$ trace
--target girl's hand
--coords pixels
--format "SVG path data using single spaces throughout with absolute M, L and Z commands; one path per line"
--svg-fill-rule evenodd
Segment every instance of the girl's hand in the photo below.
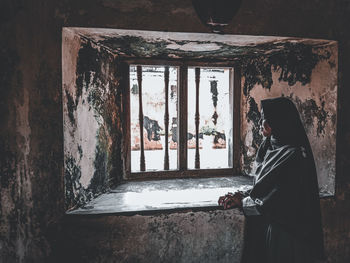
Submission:
M 234 194 L 229 192 L 229 193 L 224 196 L 221 196 L 218 201 L 219 206 L 223 206 L 224 210 L 237 207 L 240 208 L 242 207 L 242 202 L 243 196 L 242 192 L 238 192 L 240 191 L 234 193 Z

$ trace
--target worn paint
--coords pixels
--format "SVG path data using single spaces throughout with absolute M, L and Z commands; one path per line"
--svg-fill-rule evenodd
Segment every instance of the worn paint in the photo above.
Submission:
M 326 54 L 322 48 L 316 49 L 313 47 L 302 43 L 288 42 L 283 45 L 283 49 L 270 53 L 265 56 L 257 55 L 254 57 L 250 57 L 246 60 L 243 60 L 242 69 L 242 74 L 244 77 L 244 81 L 243 92 L 245 96 L 248 96 L 251 89 L 260 84 L 263 88 L 270 89 L 273 84 L 272 72 L 279 72 L 279 76 L 278 81 L 282 81 L 287 82 L 289 86 L 292 86 L 299 82 L 303 85 L 310 83 L 312 71 L 320 60 L 329 59 L 330 55 L 328 51 Z M 274 48 L 271 44 L 270 49 Z
M 253 97 L 249 97 L 248 102 L 249 106 L 246 112 L 245 111 L 247 121 L 246 128 L 250 131 L 248 136 L 246 136 L 246 140 L 241 143 L 242 165 L 242 169 L 244 172 L 249 174 L 253 165 L 257 151 L 262 141 L 263 137 L 261 134 L 259 122 L 260 118 L 260 112 L 257 103 Z
M 243 111 L 242 134 L 242 157 L 241 155 L 243 171 L 249 175 L 253 169 L 253 160 L 262 139 L 259 129 L 259 101 L 262 99 L 281 96 L 289 97 L 296 105 L 299 111 L 313 150 L 317 168 L 320 191 L 326 194 L 334 194 L 336 135 L 336 128 L 334 125 L 336 119 L 337 97 L 337 66 L 337 54 L 336 47 L 332 46 L 328 46 L 317 50 L 318 56 L 308 53 L 308 60 L 313 60 L 305 66 L 300 62 L 295 62 L 295 56 L 286 56 L 286 66 L 280 64 L 277 68 L 269 67 L 270 72 L 266 73 L 268 78 L 261 77 L 257 79 L 271 79 L 266 83 L 271 83 L 270 87 L 264 86 L 263 81 L 261 83 L 253 81 L 251 88 L 245 89 L 246 81 L 244 77 L 242 107 Z M 287 78 L 284 78 L 285 72 L 289 72 Z M 287 60 L 292 58 L 292 63 Z M 310 59 L 314 56 L 314 60 Z M 298 55 L 299 58 L 303 57 Z
M 325 105 L 326 101 L 322 99 L 320 107 L 318 106 L 314 99 L 309 99 L 303 102 L 300 101 L 300 99 L 296 99 L 296 103 L 298 104 L 298 107 L 302 113 L 302 116 L 303 122 L 306 128 L 309 129 L 313 127 L 313 123 L 314 119 L 316 120 L 317 124 L 316 133 L 317 131 L 317 137 L 319 137 L 323 135 L 321 134 L 325 134 L 326 125 L 328 120 L 329 120 L 329 113 L 325 109 Z
M 313 49 L 326 43 L 322 41 L 316 42 L 312 41 L 304 43 L 297 39 L 292 40 L 287 38 L 283 41 L 277 41 L 271 38 L 269 42 L 257 43 L 252 42 L 250 45 L 234 44 L 229 42 L 205 41 L 195 40 L 197 36 L 191 36 L 193 40 L 160 39 L 160 38 L 151 39 L 134 35 L 130 35 L 126 34 L 113 37 L 100 35 L 97 43 L 108 48 L 120 56 L 140 58 L 167 59 L 179 59 L 227 61 L 231 61 L 235 64 L 240 65 L 244 68 L 243 75 L 266 77 L 265 73 L 272 67 L 276 70 L 281 68 L 282 70 L 280 78 L 291 83 L 298 81 L 308 82 L 312 69 L 320 58 L 322 59 L 328 55 L 318 55 Z M 214 45 L 219 48 L 201 49 L 200 46 Z M 285 64 L 288 58 L 290 65 Z M 94 36 L 88 36 L 88 38 L 94 38 Z M 263 53 L 266 57 L 261 56 Z M 157 32 L 161 35 L 163 33 Z
M 120 181 L 123 175 L 123 166 L 121 152 L 122 127 L 120 118 L 122 109 L 121 103 L 121 89 L 118 89 L 119 81 L 117 72 L 118 66 L 113 55 L 108 51 L 87 41 L 80 41 L 81 45 L 78 50 L 76 60 L 76 69 L 72 68 L 75 73 L 76 79 L 69 84 L 67 79 L 63 80 L 68 84 L 63 86 L 65 97 L 64 108 L 66 109 L 65 122 L 66 129 L 65 146 L 66 165 L 70 166 L 65 168 L 66 202 L 66 208 L 78 207 L 83 205 L 97 195 L 107 191 L 113 181 Z M 65 52 L 71 52 L 68 48 Z

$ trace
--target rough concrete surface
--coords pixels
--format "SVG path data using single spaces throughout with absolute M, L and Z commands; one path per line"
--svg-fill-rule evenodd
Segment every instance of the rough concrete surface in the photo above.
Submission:
M 70 255 L 69 260 L 81 262 L 207 262 L 240 262 L 243 243 L 244 216 L 237 209 L 227 211 L 189 212 L 165 214 L 146 216 L 137 215 L 130 217 L 118 216 L 92 217 L 76 216 L 68 218 L 64 224 L 69 233 L 66 237 L 73 241 L 65 250 Z

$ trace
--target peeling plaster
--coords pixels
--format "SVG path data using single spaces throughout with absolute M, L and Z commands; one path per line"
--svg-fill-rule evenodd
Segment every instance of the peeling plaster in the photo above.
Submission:
M 88 93 L 85 88 L 83 89 L 81 97 L 77 106 L 76 111 L 79 116 L 76 126 L 80 131 L 76 131 L 79 138 L 74 139 L 78 142 L 79 161 L 79 165 L 81 168 L 81 175 L 80 182 L 83 188 L 87 188 L 93 176 L 95 169 L 93 161 L 91 161 L 95 159 L 95 150 L 98 144 L 98 139 L 97 135 L 99 127 L 102 123 L 102 119 L 95 115 L 92 109 L 83 104 L 87 103 Z
M 267 71 L 259 70 L 255 70 L 251 72 L 259 72 L 259 78 L 247 79 L 243 72 L 243 92 L 242 107 L 243 111 L 242 120 L 242 142 L 241 146 L 242 152 L 241 160 L 244 173 L 249 174 L 253 171 L 253 166 L 252 161 L 255 157 L 251 154 L 256 152 L 262 139 L 259 129 L 259 105 L 261 99 L 283 96 L 289 97 L 296 105 L 299 111 L 312 147 L 316 163 L 320 191 L 325 194 L 334 194 L 335 180 L 336 131 L 337 91 L 337 53 L 336 46 L 329 46 L 311 51 L 316 53 L 306 55 L 306 59 L 311 56 L 315 58 L 314 62 L 304 65 L 301 61 L 297 63 L 287 62 L 285 65 L 281 64 L 276 68 L 268 66 L 270 64 L 262 64 Z M 282 56 L 281 58 L 285 57 L 286 61 L 290 58 L 295 62 L 295 58 L 288 56 Z M 288 75 L 284 72 L 296 72 Z M 297 57 L 301 59 L 302 55 Z M 292 69 L 288 68 L 292 65 Z
M 279 72 L 278 82 L 282 81 L 287 82 L 289 86 L 293 86 L 298 82 L 305 86 L 308 82 L 310 84 L 312 71 L 320 60 L 329 59 L 330 53 L 328 52 L 324 53 L 322 48 L 316 49 L 314 47 L 305 45 L 302 43 L 286 43 L 283 50 L 263 56 L 250 57 L 247 61 L 243 60 L 242 71 L 244 78 L 243 92 L 245 96 L 248 96 L 251 89 L 253 89 L 255 85 L 260 85 L 264 88 L 270 90 L 273 83 L 272 72 Z
M 112 54 L 107 50 L 102 49 L 89 41 L 79 39 L 80 45 L 76 52 L 76 64 L 68 62 L 73 58 L 69 55 L 70 49 L 68 40 L 67 47 L 64 51 L 64 57 L 68 63 L 64 65 L 71 68 L 71 72 L 75 72 L 75 79 L 69 76 L 69 72 L 64 69 L 68 76 L 64 76 L 63 92 L 64 96 L 65 150 L 65 168 L 66 208 L 80 207 L 96 196 L 108 190 L 113 180 L 119 180 L 123 175 L 123 163 L 121 153 L 122 128 L 120 123 L 121 109 L 121 89 L 118 89 L 119 81 L 117 72 L 119 68 Z M 68 33 L 65 37 L 73 39 L 75 38 Z

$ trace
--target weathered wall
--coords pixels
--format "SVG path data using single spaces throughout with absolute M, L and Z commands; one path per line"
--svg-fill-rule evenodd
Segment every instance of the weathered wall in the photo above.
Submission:
M 0 4 L 0 88 L 0 148 L 1 162 L 0 166 L 1 180 L 0 257 L 2 262 L 55 262 L 50 256 L 60 256 L 51 251 L 71 242 L 82 242 L 75 253 L 79 256 L 75 262 L 79 261 L 91 246 L 84 245 L 84 237 L 93 240 L 94 236 L 79 236 L 90 232 L 75 232 L 69 233 L 60 220 L 64 214 L 63 165 L 63 149 L 61 73 L 61 26 L 105 27 L 150 30 L 208 32 L 195 15 L 189 0 L 167 1 L 140 0 L 126 1 L 117 0 L 61 1 L 35 0 L 31 1 L 15 0 L 3 0 Z M 235 18 L 227 29 L 227 33 L 236 34 L 293 36 L 332 39 L 339 41 L 339 75 L 336 178 L 336 198 L 322 200 L 322 210 L 328 261 L 333 263 L 350 261 L 350 190 L 350 158 L 350 105 L 348 101 L 350 97 L 350 34 L 348 27 L 350 20 L 350 4 L 348 0 L 323 1 L 314 0 L 306 1 L 245 0 Z M 92 248 L 100 248 L 98 261 L 102 262 L 113 257 L 113 251 L 103 249 L 112 246 L 114 241 L 121 237 L 117 234 L 108 237 L 108 243 L 96 242 Z M 102 229 L 110 226 L 110 219 L 100 219 Z M 225 215 L 219 213 L 217 220 Z M 125 233 L 133 227 L 129 225 Z
M 60 52 L 61 46 L 59 32 L 60 28 L 53 18 L 53 8 L 48 6 L 39 8 L 38 3 L 24 3 L 24 1 L 1 1 L 0 12 L 0 52 L 1 56 L 0 85 L 0 116 L 1 121 L 0 132 L 0 154 L 1 158 L 0 171 L 1 176 L 0 235 L 0 262 L 38 262 L 50 254 L 55 231 L 59 220 L 64 211 L 62 204 L 63 184 L 62 128 L 61 85 Z
M 332 41 L 309 39 L 263 37 L 228 35 L 202 34 L 110 29 L 80 28 L 63 28 L 62 66 L 63 70 L 63 87 L 64 145 L 66 204 L 68 208 L 80 207 L 97 195 L 109 189 L 109 180 L 120 181 L 126 171 L 122 161 L 127 159 L 127 149 L 123 149 L 122 144 L 128 135 L 121 127 L 127 123 L 127 115 L 123 114 L 122 101 L 126 100 L 127 84 L 121 70 L 117 68 L 123 58 L 142 58 L 183 60 L 190 59 L 194 61 L 217 59 L 215 61 L 226 62 L 235 68 L 240 68 L 243 77 L 242 88 L 242 133 L 241 148 L 243 173 L 250 174 L 256 151 L 262 141 L 258 122 L 260 115 L 256 102 L 267 97 L 284 95 L 292 98 L 298 105 L 314 150 L 321 192 L 334 194 L 335 168 L 337 71 L 337 43 Z M 125 102 L 126 108 L 130 104 Z M 112 171 L 113 166 L 117 168 Z
M 242 249 L 244 216 L 236 210 L 228 211 L 188 212 L 181 213 L 163 214 L 150 216 L 144 215 L 136 215 L 131 217 L 119 216 L 107 216 L 85 217 L 77 216 L 69 218 L 65 221 L 65 228 L 70 233 L 67 237 L 70 241 L 64 249 L 65 254 L 61 260 L 71 262 L 186 262 L 225 262 L 240 263 Z
M 251 172 L 256 152 L 262 140 L 259 124 L 260 114 L 260 100 L 267 98 L 283 96 L 291 98 L 296 105 L 299 111 L 314 154 L 316 165 L 320 190 L 324 194 L 334 194 L 335 186 L 336 124 L 337 114 L 338 56 L 336 43 L 315 49 L 302 46 L 277 55 L 254 60 L 248 66 L 243 68 L 242 91 L 242 98 L 241 102 L 242 114 L 241 131 L 243 171 L 248 174 Z
M 113 54 L 88 40 L 82 39 L 68 30 L 63 30 L 62 58 L 63 70 L 63 120 L 64 142 L 64 172 L 66 209 L 82 206 L 97 195 L 107 191 L 114 181 L 120 181 L 123 176 L 122 139 L 123 130 L 120 118 L 123 114 L 121 96 L 122 90 L 119 86 L 121 82 L 120 76 L 121 70 Z

